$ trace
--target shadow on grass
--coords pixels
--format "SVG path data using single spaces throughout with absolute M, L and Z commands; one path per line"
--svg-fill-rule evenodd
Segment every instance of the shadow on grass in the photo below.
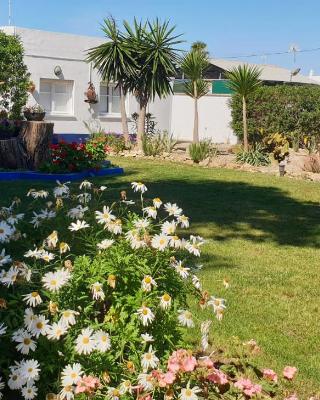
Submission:
M 320 208 L 318 203 L 312 202 L 300 202 L 291 197 L 284 191 L 275 187 L 256 186 L 241 182 L 229 182 L 213 180 L 176 180 L 171 178 L 167 180 L 144 181 L 149 186 L 148 197 L 160 196 L 164 201 L 177 202 L 191 219 L 193 229 L 203 234 L 207 238 L 220 241 L 238 238 L 259 242 L 272 241 L 282 245 L 318 247 L 320 243 Z M 112 186 L 115 190 L 128 189 L 128 183 L 113 182 Z

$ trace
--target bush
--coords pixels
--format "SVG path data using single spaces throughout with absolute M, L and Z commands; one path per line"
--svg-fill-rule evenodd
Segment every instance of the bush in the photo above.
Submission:
M 262 130 L 266 136 L 278 132 L 290 140 L 290 144 L 298 141 L 303 144 L 302 137 L 315 137 L 318 143 L 320 139 L 320 87 L 316 85 L 302 85 L 298 86 L 288 85 L 266 86 L 264 85 L 254 94 L 249 97 L 247 105 L 248 128 L 249 138 L 252 142 L 253 137 L 257 132 Z M 242 139 L 242 102 L 240 96 L 234 95 L 231 100 L 232 120 L 232 128 L 237 135 Z
M 206 159 L 206 158 L 215 156 L 217 152 L 216 148 L 213 145 L 210 139 L 205 139 L 203 140 L 202 140 L 198 143 L 194 143 L 190 144 L 188 148 L 189 154 L 192 160 L 196 163 L 198 163 Z
M 270 164 L 270 160 L 269 156 L 261 145 L 257 144 L 252 148 L 248 151 L 243 150 L 236 154 L 236 161 L 240 163 L 245 163 L 249 164 L 253 166 L 266 166 Z
M 71 143 L 61 142 L 57 144 L 52 144 L 50 147 L 50 160 L 44 163 L 40 168 L 41 171 L 52 173 L 77 172 L 92 169 L 100 169 L 109 151 L 109 147 L 102 141 L 102 142 L 97 139 L 91 139 L 86 144 L 80 143 Z
M 158 156 L 164 153 L 171 153 L 176 143 L 172 136 L 166 131 L 150 134 L 145 134 L 142 139 L 142 146 L 144 155 L 149 156 Z
M 6 112 L 9 119 L 16 120 L 21 119 L 21 112 L 27 101 L 27 95 L 30 82 L 30 77 L 23 59 L 24 55 L 24 50 L 21 41 L 17 36 L 6 34 L 0 30 L 0 112 Z

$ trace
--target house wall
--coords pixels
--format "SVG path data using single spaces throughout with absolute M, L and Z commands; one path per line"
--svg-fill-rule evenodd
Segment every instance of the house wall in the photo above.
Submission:
M 231 120 L 231 111 L 228 103 L 231 96 L 217 95 L 208 95 L 199 99 L 198 105 L 199 121 L 199 132 L 200 138 L 210 138 L 215 143 L 228 143 L 233 144 L 237 143 L 237 138 L 234 134 L 230 126 Z M 173 97 L 172 107 L 171 130 L 174 136 L 180 140 L 187 141 L 191 141 L 193 132 L 194 110 L 194 101 L 190 97 L 183 94 L 175 94 Z

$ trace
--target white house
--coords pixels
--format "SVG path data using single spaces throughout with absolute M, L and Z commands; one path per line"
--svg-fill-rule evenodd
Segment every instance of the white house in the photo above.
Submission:
M 85 60 L 87 50 L 104 42 L 103 38 L 42 31 L 17 27 L 7 26 L 0 29 L 9 34 L 19 35 L 23 43 L 25 51 L 25 61 L 37 90 L 29 98 L 29 104 L 37 102 L 46 108 L 46 120 L 54 122 L 56 135 L 73 135 L 68 138 L 88 133 L 83 121 L 97 120 L 106 131 L 115 132 L 121 132 L 121 126 L 119 96 L 118 90 L 112 85 L 107 85 L 100 80 L 99 76 Z M 211 67 L 207 78 L 213 81 L 211 93 L 199 100 L 199 130 L 201 138 L 210 138 L 216 143 L 235 143 L 237 139 L 230 126 L 231 118 L 231 113 L 228 105 L 230 94 L 223 84 L 224 71 L 238 64 L 240 61 L 211 60 Z M 193 119 L 193 100 L 184 94 L 179 88 L 179 79 L 174 84 L 174 94 L 162 100 L 158 99 L 149 105 L 149 111 L 155 116 L 158 130 L 166 130 L 174 135 L 179 140 L 188 141 L 192 139 Z M 258 65 L 262 70 L 262 79 L 270 83 L 285 82 L 312 84 L 319 83 L 301 75 L 293 76 L 289 70 L 280 67 L 265 65 Z M 89 81 L 94 84 L 98 97 L 98 104 L 89 104 L 84 101 Z M 129 95 L 126 100 L 126 108 L 128 117 L 139 109 L 134 96 Z

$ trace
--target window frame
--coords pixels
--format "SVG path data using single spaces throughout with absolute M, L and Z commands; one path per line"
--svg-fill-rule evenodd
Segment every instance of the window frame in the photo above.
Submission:
M 110 102 L 110 98 L 114 97 L 109 95 L 111 94 L 101 94 L 101 87 L 106 87 L 108 90 L 116 88 L 116 84 L 114 83 L 100 82 L 99 91 L 99 99 L 101 99 L 101 97 L 107 98 L 107 111 L 101 111 L 99 108 L 99 117 L 103 118 L 106 117 L 113 117 L 120 118 L 121 116 L 121 97 L 119 92 L 119 112 L 109 112 L 110 106 L 111 103 L 111 111 L 112 109 L 112 99 Z M 127 110 L 128 105 L 128 101 L 127 95 L 125 99 L 126 108 Z
M 39 93 L 40 101 L 41 103 L 41 95 L 46 93 L 46 95 L 50 94 L 50 104 L 51 110 L 46 110 L 47 116 L 65 116 L 69 117 L 74 115 L 74 80 L 58 80 L 46 78 L 40 78 L 40 89 Z M 70 90 L 71 107 L 66 111 L 58 111 L 54 110 L 55 106 L 55 96 L 56 92 L 55 87 L 59 85 L 64 85 L 67 90 L 66 93 L 67 95 Z M 45 84 L 50 85 L 50 92 L 41 91 L 41 83 Z

